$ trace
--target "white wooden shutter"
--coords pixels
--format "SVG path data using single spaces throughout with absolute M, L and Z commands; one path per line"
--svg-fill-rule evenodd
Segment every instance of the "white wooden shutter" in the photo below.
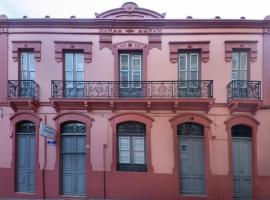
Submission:
M 76 81 L 84 81 L 84 55 L 81 53 L 76 53 L 75 56 L 75 63 L 76 67 L 75 65 L 76 73 L 75 71 L 76 75 Z
M 142 74 L 141 73 L 141 55 L 132 55 L 132 67 L 131 71 L 132 75 L 132 81 L 138 81 L 138 83 L 133 83 L 133 87 L 138 88 L 142 87 L 141 86 L 141 82 L 140 84 Z
M 119 138 L 119 163 L 130 163 L 130 139 L 129 137 L 121 136 Z
M 68 81 L 74 81 L 73 70 L 73 54 L 71 53 L 65 53 L 65 80 Z
M 144 139 L 144 137 L 133 137 L 133 151 L 134 157 L 133 157 L 135 165 L 136 164 L 145 164 L 145 153 L 144 142 L 145 144 Z
M 199 65 L 198 60 L 198 53 L 191 53 L 190 56 L 190 75 L 189 80 L 198 80 L 198 70 L 199 66 L 197 65 Z
M 21 80 L 35 80 L 35 64 L 34 53 L 28 52 L 22 52 L 21 55 Z
M 179 65 L 178 69 L 179 69 L 178 73 L 179 79 L 180 81 L 184 81 L 187 80 L 187 54 L 179 54 Z M 179 86 L 180 87 L 184 88 L 186 87 L 186 83 L 185 82 L 181 82 Z
M 232 66 L 231 79 L 234 80 L 238 80 L 238 53 L 234 52 L 232 54 Z
M 247 56 L 248 56 L 247 52 L 241 52 L 240 55 L 240 67 L 239 65 L 240 71 L 240 80 L 246 80 L 248 79 L 247 75 L 248 77 L 247 69 L 248 71 L 248 67 Z
M 127 88 L 129 87 L 129 83 L 126 81 L 129 81 L 129 54 L 120 54 L 120 80 L 121 82 L 120 87 L 123 88 Z

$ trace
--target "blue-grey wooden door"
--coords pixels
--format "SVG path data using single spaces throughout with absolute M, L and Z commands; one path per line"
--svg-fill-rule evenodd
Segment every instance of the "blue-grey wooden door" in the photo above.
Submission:
M 85 164 L 86 166 L 85 159 L 85 133 L 71 132 L 69 133 L 62 133 L 62 143 L 61 147 L 62 165 L 62 191 L 63 195 L 85 195 Z
M 204 142 L 203 137 L 197 136 L 180 136 L 179 139 L 179 150 L 180 160 L 179 158 L 180 164 L 179 162 L 180 170 L 180 193 L 185 194 L 198 195 L 203 194 L 205 193 L 205 189 L 204 166 Z
M 234 189 L 233 195 L 234 199 L 241 199 L 245 200 L 252 199 L 252 142 L 251 138 L 245 137 L 234 137 L 232 138 L 233 170 L 233 191 Z
M 16 191 L 19 192 L 33 193 L 35 190 L 35 133 L 17 133 L 17 138 L 16 167 Z

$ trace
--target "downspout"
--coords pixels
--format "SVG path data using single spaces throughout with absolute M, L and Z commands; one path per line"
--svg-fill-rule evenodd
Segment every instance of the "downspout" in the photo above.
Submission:
M 105 152 L 107 145 L 105 144 L 103 144 L 103 198 L 106 199 L 106 152 Z
M 106 174 L 106 148 L 108 147 L 109 141 L 110 130 L 109 127 L 110 129 L 109 121 L 107 117 L 105 117 L 107 120 L 106 119 L 107 123 L 107 135 L 105 144 L 103 144 L 103 198 L 105 199 L 107 198 L 106 189 L 106 184 L 107 186 L 106 182 L 107 181 L 106 177 L 107 179 Z
M 47 139 L 48 138 L 44 137 L 44 146 L 45 144 L 44 151 L 44 163 L 42 172 L 43 180 L 42 178 L 43 192 L 43 197 L 45 200 L 46 196 L 46 189 L 45 182 L 46 184 L 45 179 L 46 172 L 45 174 L 46 169 L 47 157 Z M 47 124 L 47 117 L 45 113 L 45 124 Z

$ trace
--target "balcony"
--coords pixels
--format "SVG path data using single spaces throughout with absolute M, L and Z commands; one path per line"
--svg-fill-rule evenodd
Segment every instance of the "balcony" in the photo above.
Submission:
M 103 109 L 105 110 L 110 109 L 114 110 L 117 109 L 138 110 L 145 109 L 149 111 L 152 110 L 159 110 L 172 109 L 173 111 L 180 110 L 208 110 L 213 101 L 213 81 L 207 80 L 183 81 L 130 81 L 126 82 L 114 81 L 69 81 L 53 80 L 51 87 L 52 94 L 51 101 L 56 110 L 63 109 L 68 109 L 72 108 L 77 109 L 86 109 L 89 111 L 95 109 Z
M 260 106 L 262 101 L 261 100 L 261 82 L 259 81 L 252 81 L 236 80 L 232 80 L 227 86 L 227 98 L 229 108 L 231 113 L 236 112 L 248 112 L 255 113 L 256 111 Z
M 36 111 L 39 103 L 39 86 L 35 81 L 31 80 L 9 80 L 8 83 L 8 93 L 7 95 L 10 107 L 16 112 L 18 110 L 25 110 L 30 109 L 34 111 Z

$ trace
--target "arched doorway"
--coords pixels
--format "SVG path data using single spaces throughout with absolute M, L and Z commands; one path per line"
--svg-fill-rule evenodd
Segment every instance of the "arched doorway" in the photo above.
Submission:
M 232 156 L 233 178 L 233 198 L 238 199 L 252 199 L 252 170 L 253 172 L 252 165 L 252 128 L 248 126 L 239 124 L 241 125 L 235 125 L 231 128 L 232 144 Z
M 177 125 L 177 135 L 179 147 L 179 177 L 180 193 L 186 195 L 200 195 L 205 194 L 205 173 L 204 142 L 204 127 L 197 123 L 188 122 Z
M 60 152 L 61 170 L 61 191 L 63 195 L 75 195 L 84 196 L 86 192 L 86 172 L 85 174 L 86 168 L 86 125 L 83 123 L 72 121 L 74 122 L 67 122 L 61 125 L 61 148 Z
M 36 129 L 35 123 L 34 123 L 30 121 L 21 121 L 23 122 L 19 122 L 16 126 L 16 192 L 30 193 L 34 193 L 35 191 L 35 161 L 36 163 L 35 156 L 35 127 Z

